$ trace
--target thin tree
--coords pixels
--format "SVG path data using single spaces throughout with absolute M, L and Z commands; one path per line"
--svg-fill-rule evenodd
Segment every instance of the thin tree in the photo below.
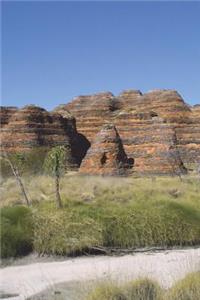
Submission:
M 49 151 L 45 159 L 44 166 L 45 171 L 50 175 L 54 177 L 55 181 L 55 192 L 56 198 L 55 196 L 56 204 L 57 208 L 62 208 L 63 206 L 60 194 L 60 179 L 63 175 L 65 173 L 66 157 L 66 150 L 64 146 L 56 146 Z
M 4 149 L 2 150 L 1 151 L 1 158 L 5 160 L 9 165 L 14 176 L 20 188 L 22 194 L 27 205 L 28 206 L 30 206 L 30 201 L 26 192 L 25 187 L 22 180 L 20 172 L 20 167 L 21 169 L 24 163 L 24 159 L 23 154 L 17 153 L 13 154 L 12 156 L 8 154 L 6 150 Z

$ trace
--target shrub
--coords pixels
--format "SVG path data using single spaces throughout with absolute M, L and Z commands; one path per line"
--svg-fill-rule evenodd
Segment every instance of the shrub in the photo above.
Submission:
M 102 216 L 103 235 L 104 239 L 104 245 L 114 247 L 128 247 L 126 248 L 134 247 L 157 246 L 191 245 L 200 243 L 200 229 L 198 225 L 200 222 L 200 213 L 188 204 L 174 203 L 170 201 L 151 202 L 137 201 L 130 205 L 113 205 L 109 208 L 105 206 Z
M 88 295 L 86 300 L 128 300 L 128 299 L 123 292 L 116 284 L 112 283 L 102 284 L 101 282 L 101 284 L 96 286 L 89 295 Z
M 183 279 L 179 281 L 170 289 L 168 293 L 166 293 L 166 300 L 195 300 L 200 299 L 200 272 L 195 272 L 197 273 L 192 273 L 188 275 Z
M 125 292 L 123 292 L 127 295 L 127 299 L 134 300 L 162 300 L 163 298 L 163 294 L 162 290 L 157 282 L 151 280 L 146 278 L 147 279 L 139 279 L 128 284 L 128 286 L 124 288 L 125 290 Z
M 33 227 L 31 210 L 29 208 L 22 206 L 17 206 L 15 207 L 6 207 L 1 210 L 1 256 L 2 258 L 19 256 L 28 254 L 32 250 L 33 234 Z
M 158 284 L 158 283 L 153 281 L 149 279 L 139 279 L 125 285 L 121 286 L 119 286 L 111 282 L 97 285 L 87 297 L 87 300 L 163 300 L 163 294 L 162 290 Z
M 81 220 L 75 215 L 69 212 L 63 211 L 49 212 L 37 212 L 34 216 L 35 231 L 34 232 L 34 248 L 38 253 L 57 254 L 61 255 L 68 254 L 73 254 L 78 252 L 82 252 L 90 247 L 95 246 L 102 244 L 102 235 L 100 226 L 96 222 L 90 218 L 85 218 Z

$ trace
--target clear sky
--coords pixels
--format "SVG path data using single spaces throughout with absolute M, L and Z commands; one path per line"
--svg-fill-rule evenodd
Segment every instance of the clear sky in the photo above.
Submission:
M 4 1 L 2 5 L 2 99 L 3 105 L 11 105 L 22 106 L 28 104 L 35 104 L 50 109 L 62 103 L 66 103 L 75 96 L 102 91 L 110 91 L 116 94 L 125 89 L 139 89 L 143 92 L 157 88 L 177 89 L 189 104 L 200 103 L 200 2 L 127 2 L 123 1 L 101 2 L 72 2 L 46 1 L 8 2 Z

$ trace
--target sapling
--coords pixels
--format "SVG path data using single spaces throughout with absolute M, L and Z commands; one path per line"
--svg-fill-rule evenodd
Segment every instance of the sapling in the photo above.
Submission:
M 60 178 L 64 175 L 65 171 L 66 161 L 66 148 L 63 146 L 55 146 L 57 147 L 53 147 L 48 153 L 45 159 L 44 166 L 45 171 L 50 175 L 54 177 L 55 181 L 55 192 L 56 198 L 55 196 L 56 204 L 57 208 L 62 208 L 63 206 L 60 194 Z

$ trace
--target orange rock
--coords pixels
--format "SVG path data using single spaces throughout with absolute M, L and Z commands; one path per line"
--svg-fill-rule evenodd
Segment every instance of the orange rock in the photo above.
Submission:
M 133 159 L 128 159 L 124 151 L 122 143 L 119 135 L 114 125 L 108 124 L 103 126 L 102 130 L 98 133 L 91 147 L 88 151 L 86 155 L 81 164 L 79 171 L 81 174 L 98 175 L 112 175 L 119 176 L 128 174 L 128 170 L 133 166 Z

